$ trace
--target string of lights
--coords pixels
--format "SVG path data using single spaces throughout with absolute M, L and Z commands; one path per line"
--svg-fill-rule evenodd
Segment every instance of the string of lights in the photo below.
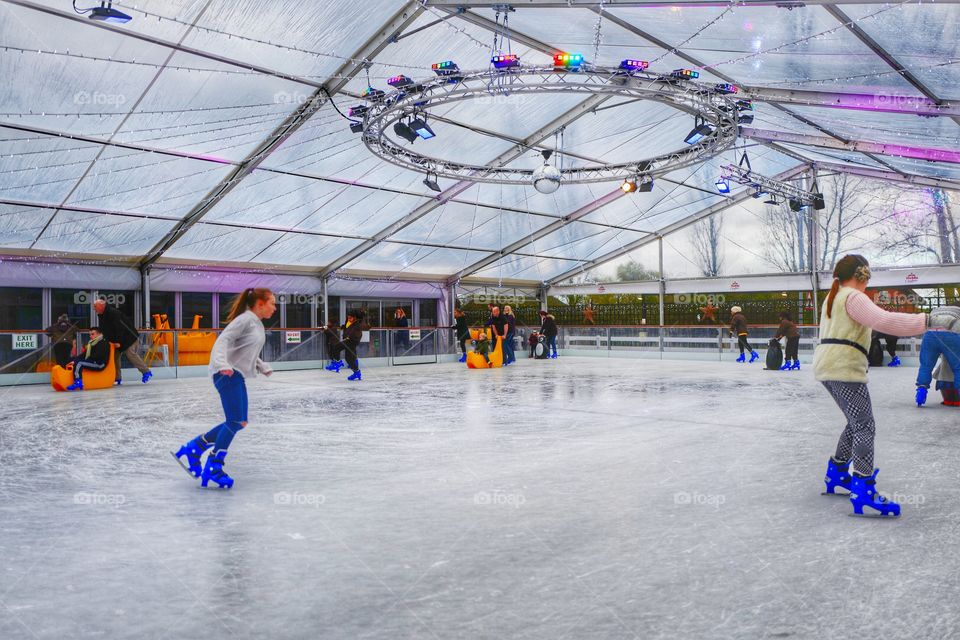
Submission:
M 724 19 L 727 15 L 733 11 L 736 0 L 732 0 L 722 12 L 712 19 L 703 25 L 691 35 L 678 44 L 674 45 L 669 49 L 654 59 L 649 62 L 654 64 L 672 54 L 676 55 L 680 49 L 690 42 L 697 38 L 711 27 Z

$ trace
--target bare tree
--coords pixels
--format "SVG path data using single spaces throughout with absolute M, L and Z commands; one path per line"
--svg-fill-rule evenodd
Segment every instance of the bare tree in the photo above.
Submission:
M 721 245 L 723 221 L 723 213 L 718 213 L 696 223 L 693 227 L 691 242 L 695 255 L 697 265 L 703 275 L 709 277 L 714 277 L 719 275 L 723 268 L 723 258 L 721 250 Z
M 882 248 L 884 252 L 897 258 L 904 259 L 925 256 L 941 264 L 953 263 L 960 259 L 958 231 L 958 227 L 953 215 L 948 194 L 941 189 L 902 189 L 896 205 L 887 221 Z

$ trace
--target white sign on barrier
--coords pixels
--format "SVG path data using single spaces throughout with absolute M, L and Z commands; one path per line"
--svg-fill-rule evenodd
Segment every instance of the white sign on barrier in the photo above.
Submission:
M 285 340 L 286 344 L 301 344 L 301 331 L 286 331 L 285 334 Z
M 421 340 L 421 329 L 413 329 L 409 331 L 409 339 L 412 341 L 417 342 Z
M 13 334 L 13 350 L 33 350 L 37 349 L 37 338 L 36 334 Z

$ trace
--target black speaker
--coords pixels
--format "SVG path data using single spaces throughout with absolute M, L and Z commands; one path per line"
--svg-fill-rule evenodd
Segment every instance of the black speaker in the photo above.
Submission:
M 825 203 L 824 199 L 823 194 L 819 193 L 814 194 L 814 199 L 813 206 L 815 210 L 819 211 L 825 209 Z
M 803 205 L 801 201 L 794 199 L 790 199 L 789 204 L 791 211 L 796 212 L 801 212 Z

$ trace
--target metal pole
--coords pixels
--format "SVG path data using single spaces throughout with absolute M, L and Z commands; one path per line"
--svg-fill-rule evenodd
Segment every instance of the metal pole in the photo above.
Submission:
M 548 306 L 548 295 L 549 285 L 544 284 L 540 288 L 539 296 L 540 298 L 540 307 L 542 311 L 549 311 Z
M 819 267 L 818 263 L 819 247 L 819 213 L 813 206 L 809 207 L 810 215 L 810 239 L 811 253 L 810 268 L 813 306 L 813 324 L 818 324 L 819 320 L 818 312 L 819 308 L 818 298 L 819 294 Z M 815 163 L 811 167 L 809 188 L 816 184 L 818 189 L 820 188 L 817 179 L 817 168 Z
M 658 293 L 659 299 L 659 323 L 660 327 L 658 331 L 660 358 L 663 359 L 664 350 L 665 314 L 665 284 L 663 254 L 663 235 L 657 237 L 658 243 L 658 258 L 659 280 L 659 289 Z
M 327 282 L 328 282 L 325 276 L 322 280 L 323 313 L 323 323 L 325 324 L 330 321 L 329 314 L 328 286 Z
M 150 268 L 145 268 L 141 270 L 141 284 L 142 306 L 143 317 L 141 326 L 147 328 L 151 328 L 151 307 Z

